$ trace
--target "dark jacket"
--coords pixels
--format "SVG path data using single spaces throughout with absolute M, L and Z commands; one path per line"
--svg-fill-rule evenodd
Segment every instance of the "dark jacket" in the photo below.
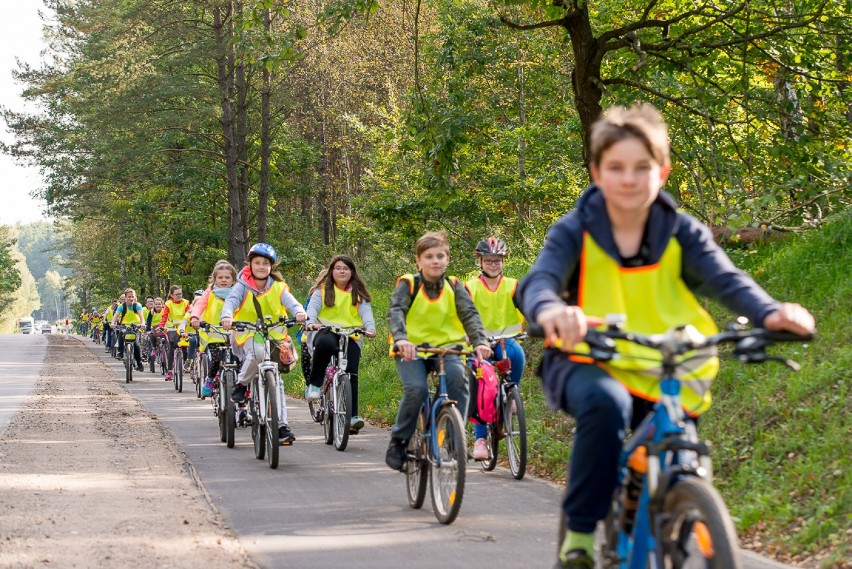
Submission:
M 716 299 L 736 314 L 746 316 L 756 326 L 760 326 L 766 316 L 779 307 L 779 303 L 773 299 L 743 271 L 737 269 L 725 253 L 714 241 L 710 230 L 690 215 L 677 211 L 673 198 L 661 191 L 651 208 L 643 241 L 641 266 L 654 264 L 659 260 L 673 235 L 682 247 L 682 280 L 695 295 Z M 584 231 L 588 231 L 597 244 L 610 256 L 620 264 L 625 265 L 615 244 L 602 193 L 592 184 L 577 201 L 576 208 L 559 219 L 550 229 L 544 246 L 530 271 L 519 283 L 522 311 L 530 322 L 535 322 L 537 315 L 545 308 L 557 303 L 576 304 L 579 266 Z

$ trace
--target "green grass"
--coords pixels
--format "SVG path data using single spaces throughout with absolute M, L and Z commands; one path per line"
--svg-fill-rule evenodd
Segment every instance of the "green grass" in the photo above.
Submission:
M 791 345 L 775 351 L 803 364 L 801 372 L 795 373 L 780 365 L 743 366 L 727 359 L 714 386 L 715 405 L 704 417 L 701 428 L 703 436 L 714 443 L 715 478 L 742 536 L 760 540 L 765 550 L 783 553 L 785 557 L 813 558 L 822 554 L 822 568 L 852 558 L 852 445 L 850 441 L 850 371 L 852 364 L 849 323 L 852 312 L 852 216 L 846 213 L 819 231 L 749 249 L 731 250 L 733 261 L 749 272 L 776 298 L 801 302 L 816 314 L 819 338 L 807 346 Z M 529 472 L 555 480 L 564 480 L 573 435 L 573 421 L 565 415 L 549 410 L 534 371 L 541 356 L 541 344 L 529 341 L 526 346 L 529 364 L 521 388 L 526 405 L 529 437 Z M 365 343 L 360 385 L 361 415 L 373 423 L 388 426 L 394 421 L 402 389 L 388 351 L 385 315 L 394 277 L 388 275 L 385 287 L 372 286 L 374 310 L 378 324 L 378 337 Z M 300 372 L 287 376 L 288 393 L 301 393 L 305 383 Z M 733 315 L 714 305 L 710 307 L 720 325 L 733 320 Z

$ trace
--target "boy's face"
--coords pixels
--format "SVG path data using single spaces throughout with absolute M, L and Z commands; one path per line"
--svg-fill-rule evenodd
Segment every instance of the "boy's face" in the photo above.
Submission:
M 146 307 L 150 310 L 154 305 L 154 299 L 150 298 L 147 298 L 146 301 Z
M 593 164 L 590 169 L 592 179 L 602 192 L 609 212 L 630 215 L 646 211 L 656 198 L 670 171 L 670 165 L 660 165 L 654 158 L 640 140 L 634 137 L 630 137 L 617 142 L 604 151 L 597 164 Z
M 126 302 L 131 304 L 135 304 L 137 299 L 136 294 L 135 292 L 131 292 L 126 294 Z
M 254 256 L 250 262 L 251 272 L 255 279 L 263 280 L 267 278 L 271 272 L 272 268 L 272 263 L 268 258 L 260 256 Z
M 156 300 L 154 301 L 153 302 L 154 310 L 159 311 L 163 309 L 164 304 L 162 300 Z
M 444 274 L 449 263 L 449 250 L 445 247 L 440 246 L 430 248 L 423 251 L 417 258 L 417 263 L 425 277 L 430 280 L 434 281 L 438 279 Z

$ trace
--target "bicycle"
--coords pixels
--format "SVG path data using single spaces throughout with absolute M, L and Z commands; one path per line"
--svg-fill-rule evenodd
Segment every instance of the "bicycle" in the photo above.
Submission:
M 438 369 L 428 374 L 433 377 L 437 374 L 437 384 L 433 397 L 428 393 L 419 414 L 416 428 L 408 444 L 404 469 L 409 505 L 415 509 L 421 508 L 425 498 L 427 476 L 430 484 L 433 510 L 440 524 L 451 524 L 457 516 L 462 503 L 466 471 L 466 433 L 462 417 L 456 402 L 448 397 L 444 356 L 449 355 L 467 356 L 473 353 L 460 347 L 436 348 L 426 344 L 416 346 L 417 352 L 437 355 Z
M 126 325 L 118 324 L 116 332 L 116 339 L 119 334 L 123 334 L 123 363 L 125 367 L 125 382 L 129 383 L 133 381 L 134 357 L 134 346 L 137 334 L 141 330 L 136 324 Z
M 196 331 L 189 334 L 195 338 L 196 346 L 194 357 L 189 360 L 188 365 L 187 373 L 193 384 L 195 389 L 196 397 L 201 400 L 201 391 L 203 380 L 206 376 L 206 369 L 202 375 L 204 357 L 201 347 L 200 334 Z
M 149 364 L 151 373 L 155 373 L 155 364 L 159 367 L 161 375 L 165 375 L 167 371 L 167 364 L 168 354 L 170 347 L 168 337 L 166 332 L 162 330 L 155 331 L 156 341 L 154 351 L 149 359 Z
M 346 372 L 348 347 L 351 334 L 366 334 L 366 330 L 360 327 L 340 327 L 325 325 L 315 331 L 328 331 L 336 335 L 338 339 L 338 347 L 337 354 L 333 355 L 326 369 L 325 378 L 320 391 L 320 398 L 316 401 L 308 401 L 311 416 L 315 422 L 322 423 L 325 443 L 329 445 L 333 444 L 336 450 L 345 451 L 350 434 L 352 414 L 352 390 L 350 378 L 350 374 Z
M 284 330 L 297 322 L 295 317 L 286 319 L 282 316 L 275 322 L 266 322 L 259 320 L 255 323 L 243 321 L 233 321 L 232 326 L 236 331 L 255 331 L 254 337 L 249 339 L 252 349 L 263 346 L 263 358 L 257 358 L 258 372 L 251 382 L 249 390 L 249 418 L 251 422 L 255 456 L 259 460 L 267 458 L 270 469 L 277 469 L 279 461 L 279 449 L 282 443 L 279 438 L 279 410 L 283 400 L 283 390 L 277 363 L 272 358 L 270 334 L 276 328 Z M 262 338 L 262 343 L 254 340 Z M 282 444 L 290 445 L 290 441 Z
M 516 480 L 521 480 L 525 474 L 527 459 L 527 433 L 523 400 L 517 385 L 510 379 L 511 363 L 506 350 L 506 341 L 511 339 L 522 340 L 528 336 L 524 333 L 496 336 L 487 339 L 493 348 L 500 346 L 502 358 L 494 363 L 494 367 L 500 381 L 497 404 L 498 416 L 494 423 L 488 423 L 486 440 L 489 454 L 488 460 L 480 462 L 484 471 L 493 471 L 496 466 L 500 440 L 505 438 L 507 454 L 511 473 Z
M 712 466 L 709 443 L 698 438 L 695 424 L 683 411 L 680 398 L 681 382 L 678 378 L 678 369 L 688 362 L 715 354 L 716 345 L 734 343 L 733 357 L 743 363 L 781 362 L 794 370 L 800 369 L 795 362 L 766 354 L 766 349 L 777 342 L 803 342 L 813 337 L 756 328 L 747 330 L 743 318 L 723 332 L 705 337 L 692 326 L 681 326 L 658 335 L 643 335 L 624 331 L 619 317 L 609 316 L 605 330 L 590 330 L 585 339 L 591 352 L 583 355 L 601 363 L 619 358 L 618 341 L 630 342 L 659 352 L 661 397 L 624 443 L 619 460 L 618 484 L 614 490 L 611 508 L 603 523 L 604 541 L 601 551 L 603 566 L 608 569 L 637 569 L 646 567 L 728 569 L 741 568 L 736 532 L 726 505 L 712 483 Z M 565 536 L 564 514 L 560 523 L 560 545 Z M 542 335 L 538 326 L 530 326 L 530 334 Z
M 209 358 L 215 357 L 221 362 L 220 369 L 211 397 L 214 413 L 218 420 L 221 442 L 225 442 L 228 448 L 233 448 L 235 443 L 236 415 L 237 410 L 236 405 L 228 396 L 236 383 L 240 362 L 233 353 L 233 348 L 231 342 L 232 336 L 230 332 L 222 327 L 202 321 L 199 326 L 210 334 L 214 334 L 222 338 L 225 342 L 208 344 L 206 352 Z

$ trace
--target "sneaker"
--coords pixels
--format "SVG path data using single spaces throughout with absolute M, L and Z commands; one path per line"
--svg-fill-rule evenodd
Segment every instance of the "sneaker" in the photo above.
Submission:
M 201 391 L 201 397 L 207 397 L 212 396 L 213 387 L 215 386 L 213 378 L 206 377 L 204 380 Z
M 365 422 L 361 418 L 357 416 L 353 416 L 351 419 L 350 431 L 356 434 L 365 426 Z
M 170 381 L 173 379 L 172 372 L 168 371 L 167 371 L 165 375 L 165 381 Z
M 282 445 L 289 445 L 297 439 L 287 425 L 283 425 L 279 427 L 279 443 Z
M 142 372 L 144 371 L 144 367 L 141 361 L 139 361 L 138 363 L 137 361 L 136 369 L 137 371 Z
M 309 385 L 305 391 L 305 396 L 308 401 L 315 401 L 319 399 L 321 394 L 319 387 L 313 385 Z
M 247 386 L 237 383 L 233 390 L 231 394 L 231 400 L 237 403 L 244 402 L 246 400 Z
M 387 466 L 396 471 L 402 471 L 405 465 L 407 441 L 392 437 L 387 449 L 385 459 Z
M 568 552 L 564 560 L 558 559 L 554 569 L 595 569 L 594 561 L 584 549 L 575 549 Z
M 480 438 L 475 440 L 474 446 L 473 457 L 474 461 L 483 461 L 488 460 L 489 456 L 487 444 L 486 439 Z

